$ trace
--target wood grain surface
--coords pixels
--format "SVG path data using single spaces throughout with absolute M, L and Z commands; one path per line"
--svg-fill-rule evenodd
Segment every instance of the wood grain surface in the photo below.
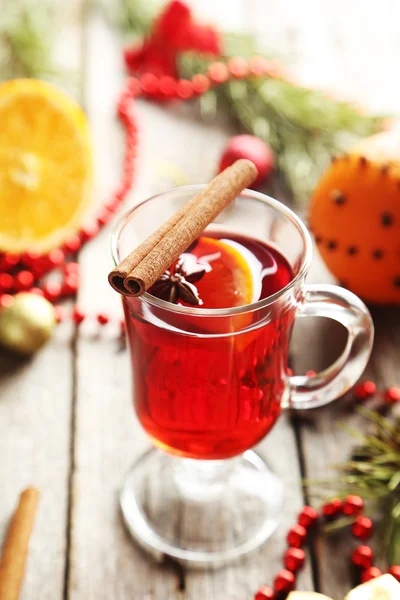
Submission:
M 0 354 L 0 532 L 4 531 L 21 489 L 30 483 L 39 487 L 42 493 L 21 600 L 251 600 L 259 585 L 270 582 L 281 565 L 286 533 L 311 490 L 301 487 L 302 475 L 315 479 L 330 473 L 332 465 L 347 456 L 352 442 L 336 425 L 341 420 L 363 427 L 346 397 L 328 407 L 305 413 L 284 415 L 258 449 L 269 465 L 285 479 L 286 495 L 280 528 L 258 552 L 218 571 L 187 571 L 172 563 L 159 566 L 139 550 L 122 526 L 117 497 L 125 471 L 150 444 L 133 414 L 128 354 L 110 325 L 99 334 L 85 324 L 77 331 L 68 322 L 59 327 L 51 343 L 29 362 Z M 368 107 L 385 112 L 399 109 L 400 87 L 395 74 L 400 47 L 398 32 L 400 5 L 396 0 L 338 0 L 334 3 L 315 0 L 253 0 L 231 1 L 191 0 L 200 14 L 226 28 L 247 28 L 267 47 L 288 58 L 303 81 L 361 101 Z M 122 133 L 115 117 L 115 102 L 123 82 L 121 44 L 97 6 L 82 0 L 75 0 L 66 7 L 65 32 L 59 43 L 59 53 L 66 63 L 83 71 L 77 95 L 87 112 L 92 125 L 96 172 L 94 194 L 99 203 L 105 201 L 119 178 L 123 143 Z M 139 101 L 140 142 L 135 184 L 124 210 L 138 200 L 177 185 L 208 181 L 213 175 L 220 152 L 231 131 L 221 124 L 202 124 L 192 106 L 167 108 Z M 353 586 L 348 565 L 349 539 L 346 535 L 315 542 L 310 550 L 313 557 L 298 579 L 298 589 L 316 589 L 338 600 Z M 81 252 L 82 282 L 78 304 L 89 313 L 103 310 L 119 318 L 122 314 L 119 298 L 107 285 L 107 274 L 111 266 L 108 248 L 110 228 L 106 229 Z M 346 336 L 340 327 L 322 320 L 304 323 L 296 329 L 291 350 L 293 366 L 298 373 L 327 365 L 339 352 Z M 398 310 L 373 310 L 377 339 L 367 374 L 382 383 L 399 384 L 400 323 Z M 309 279 L 315 282 L 329 281 L 328 275 L 317 256 Z M 278 180 L 264 190 L 282 201 L 290 202 Z

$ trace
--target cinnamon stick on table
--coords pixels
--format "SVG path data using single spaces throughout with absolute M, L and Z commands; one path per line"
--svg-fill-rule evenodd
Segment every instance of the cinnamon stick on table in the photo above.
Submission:
M 258 172 L 254 164 L 250 160 L 240 159 L 214 178 L 207 187 L 194 197 L 181 209 L 141 244 L 109 274 L 109 281 L 113 288 L 125 295 L 139 296 L 149 289 L 159 278 L 199 236 L 202 232 L 216 217 L 236 196 L 253 182 L 257 176 Z
M 0 600 L 18 600 L 22 585 L 31 532 L 32 532 L 39 495 L 38 489 L 31 487 L 23 491 L 21 494 L 18 506 L 11 520 L 4 543 L 2 555 L 0 561 Z

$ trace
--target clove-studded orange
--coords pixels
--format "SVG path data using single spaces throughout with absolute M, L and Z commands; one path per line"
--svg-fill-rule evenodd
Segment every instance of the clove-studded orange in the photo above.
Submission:
M 320 180 L 314 192 L 310 207 L 309 222 L 320 253 L 327 266 L 340 282 L 368 302 L 383 304 L 400 304 L 400 132 L 390 131 L 381 133 L 361 141 L 345 155 L 334 159 Z

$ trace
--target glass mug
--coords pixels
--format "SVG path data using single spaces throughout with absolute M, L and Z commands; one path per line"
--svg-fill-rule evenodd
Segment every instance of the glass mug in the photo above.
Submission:
M 305 280 L 311 264 L 312 242 L 304 225 L 294 213 L 280 202 L 255 191 L 244 190 L 206 230 L 234 232 L 264 241 L 278 249 L 290 263 L 294 276 L 288 285 L 273 295 L 248 305 L 223 309 L 201 309 L 171 304 L 146 293 L 139 298 L 123 297 L 127 337 L 130 348 L 135 411 L 140 422 L 155 446 L 135 463 L 125 479 L 120 498 L 124 519 L 134 538 L 160 560 L 166 555 L 195 566 L 219 566 L 254 549 L 267 539 L 276 527 L 283 498 L 283 487 L 280 480 L 251 448 L 267 434 L 284 408 L 307 409 L 322 406 L 340 396 L 354 384 L 366 367 L 373 341 L 373 324 L 366 306 L 350 291 L 331 285 L 306 285 Z M 313 376 L 288 376 L 288 357 L 290 338 L 295 317 L 320 316 L 335 319 L 347 328 L 348 338 L 342 355 L 327 369 Z M 172 190 L 145 200 L 123 216 L 112 235 L 112 254 L 115 265 L 204 186 L 194 185 Z

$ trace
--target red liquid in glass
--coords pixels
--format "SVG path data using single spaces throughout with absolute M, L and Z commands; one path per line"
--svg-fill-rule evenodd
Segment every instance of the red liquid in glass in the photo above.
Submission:
M 167 451 L 181 456 L 199 459 L 221 459 L 238 455 L 260 441 L 273 426 L 281 411 L 281 402 L 287 383 L 287 353 L 294 316 L 293 306 L 275 312 L 261 324 L 260 313 L 243 313 L 233 317 L 200 318 L 154 308 L 157 320 L 146 317 L 146 309 L 138 310 L 142 300 L 125 299 L 124 304 L 134 377 L 135 407 L 140 422 L 155 444 Z M 274 248 L 257 240 L 224 232 L 207 233 L 207 237 L 226 240 L 242 253 L 245 260 L 252 264 L 255 286 L 253 301 L 268 297 L 285 287 L 293 278 L 292 270 L 286 259 Z M 224 290 L 207 285 L 207 273 L 196 285 L 203 303 L 202 308 L 212 308 L 223 304 Z M 191 252 L 201 257 L 201 239 Z

